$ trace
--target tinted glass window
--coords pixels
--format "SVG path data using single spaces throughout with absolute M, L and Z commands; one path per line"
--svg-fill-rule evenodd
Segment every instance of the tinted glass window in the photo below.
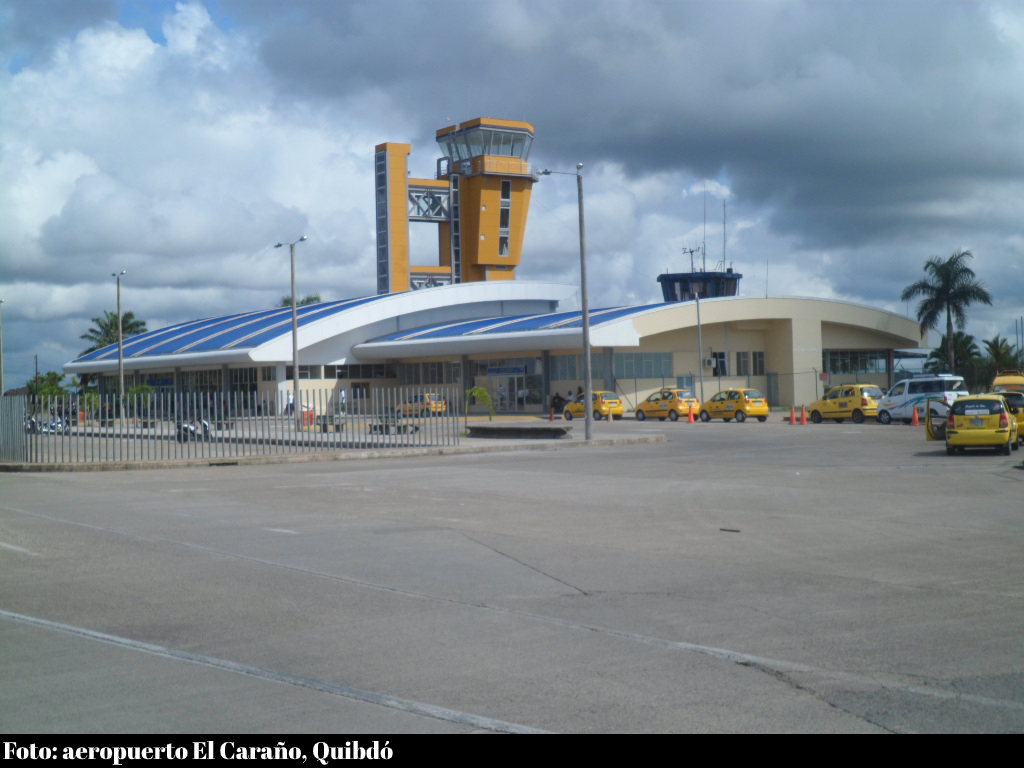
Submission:
M 955 415 L 959 416 L 984 415 L 997 415 L 1003 412 L 1003 407 L 1001 402 L 996 400 L 989 400 L 967 401 L 961 399 L 956 401 L 951 408 L 951 412 Z

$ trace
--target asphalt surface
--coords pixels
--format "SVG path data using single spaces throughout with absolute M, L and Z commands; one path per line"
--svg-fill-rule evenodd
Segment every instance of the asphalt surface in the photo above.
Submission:
M 529 445 L 462 442 L 468 453 L 361 460 L 99 472 L 0 473 L 0 727 L 6 734 L 84 732 L 362 733 L 481 732 L 1018 732 L 1024 729 L 1024 471 L 1019 450 L 1011 458 L 980 451 L 950 458 L 915 427 L 839 424 L 789 426 L 774 415 L 767 424 L 599 423 L 596 438 L 665 438 L 665 442 L 583 446 L 580 439 Z

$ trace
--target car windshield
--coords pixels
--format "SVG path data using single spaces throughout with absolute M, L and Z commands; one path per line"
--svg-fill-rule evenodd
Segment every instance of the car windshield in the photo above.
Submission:
M 764 399 L 765 396 L 758 390 L 747 390 L 745 393 L 747 399 Z
M 883 391 L 878 387 L 864 387 L 862 391 L 863 396 L 877 399 L 883 397 Z

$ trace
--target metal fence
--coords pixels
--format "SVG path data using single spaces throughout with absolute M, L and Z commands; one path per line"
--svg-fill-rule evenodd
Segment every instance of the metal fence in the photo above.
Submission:
M 376 448 L 458 446 L 461 426 L 457 413 L 459 402 L 457 389 L 396 388 L 372 391 L 368 398 L 342 403 L 334 390 L 305 391 L 296 405 L 288 403 L 288 395 L 262 396 L 250 393 L 150 393 L 127 396 L 120 407 L 116 396 L 95 395 L 47 397 L 11 396 L 0 398 L 0 461 L 55 464 L 69 463 L 146 462 L 191 459 L 212 459 Z

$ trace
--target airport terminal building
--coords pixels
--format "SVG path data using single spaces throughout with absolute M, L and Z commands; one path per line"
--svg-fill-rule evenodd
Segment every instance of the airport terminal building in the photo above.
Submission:
M 301 391 L 344 393 L 348 406 L 357 408 L 376 388 L 449 386 L 487 388 L 499 412 L 546 413 L 553 396 L 582 388 L 582 323 L 577 286 L 517 280 L 531 187 L 538 178 L 527 163 L 534 132 L 529 123 L 481 118 L 437 131 L 442 154 L 434 179 L 414 179 L 405 171 L 409 144 L 384 143 L 375 148 L 378 295 L 298 307 L 299 378 Z M 773 407 L 806 404 L 819 397 L 826 385 L 856 381 L 891 385 L 896 350 L 923 345 L 918 323 L 900 315 L 847 302 L 802 298 L 749 298 L 738 295 L 739 275 L 730 270 L 660 276 L 663 302 L 590 310 L 593 388 L 621 393 L 628 411 L 654 391 L 666 386 L 691 388 L 702 400 L 729 386 L 753 387 L 764 391 Z M 169 392 L 242 392 L 280 396 L 293 388 L 291 308 L 275 308 L 186 322 L 126 339 L 122 349 L 127 382 Z M 97 375 L 107 391 L 117 391 L 118 345 L 110 345 L 64 365 L 66 373 Z M 407 252 L 410 221 L 438 226 L 438 263 L 413 265 Z

